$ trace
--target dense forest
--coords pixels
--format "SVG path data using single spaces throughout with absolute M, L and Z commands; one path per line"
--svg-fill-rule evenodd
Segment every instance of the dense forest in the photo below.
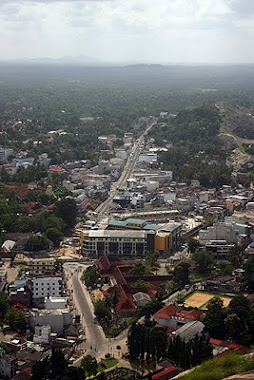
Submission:
M 160 161 L 164 169 L 168 169 L 172 170 L 176 181 L 185 181 L 189 182 L 192 179 L 199 179 L 202 185 L 206 187 L 213 186 L 218 186 L 231 183 L 231 169 L 226 163 L 226 158 L 229 153 L 222 145 L 219 141 L 218 136 L 220 131 L 221 117 L 217 108 L 213 105 L 208 105 L 190 110 L 180 111 L 176 117 L 160 124 L 157 129 L 153 129 L 150 133 L 150 137 L 154 139 L 156 144 L 160 144 L 170 143 L 171 145 L 167 152 L 161 153 Z

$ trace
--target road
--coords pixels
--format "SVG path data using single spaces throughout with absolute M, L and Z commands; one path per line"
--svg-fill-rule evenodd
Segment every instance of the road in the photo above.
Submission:
M 121 175 L 117 181 L 112 183 L 108 198 L 102 203 L 97 207 L 96 211 L 98 215 L 98 221 L 101 219 L 112 203 L 114 198 L 118 192 L 118 188 L 125 187 L 127 182 L 127 179 L 131 178 L 134 169 L 138 159 L 140 150 L 140 146 L 143 142 L 145 136 L 154 125 L 156 121 L 149 125 L 140 137 L 134 143 L 129 156 L 122 171 Z
M 82 273 L 86 266 L 79 263 L 64 263 L 64 269 L 66 274 L 69 279 L 69 286 L 73 292 L 73 300 L 78 312 L 81 317 L 81 321 L 85 332 L 86 341 L 82 343 L 81 347 L 85 355 L 90 354 L 98 359 L 105 358 L 105 354 L 109 353 L 114 355 L 116 357 L 121 357 L 122 354 L 127 352 L 126 340 L 127 338 L 127 330 L 123 331 L 117 338 L 106 338 L 106 337 L 102 328 L 99 324 L 95 322 L 94 308 L 88 291 L 80 279 Z M 81 362 L 82 358 L 80 358 L 74 362 L 74 366 L 79 366 Z M 117 348 L 118 344 L 121 348 L 121 352 Z

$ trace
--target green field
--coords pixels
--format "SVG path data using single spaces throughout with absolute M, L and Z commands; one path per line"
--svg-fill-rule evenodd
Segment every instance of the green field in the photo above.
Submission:
M 233 353 L 226 356 L 214 358 L 205 362 L 192 371 L 185 375 L 179 377 L 180 379 L 185 380 L 220 380 L 226 377 L 237 374 L 246 372 L 254 369 L 254 358 L 247 358 L 238 354 Z

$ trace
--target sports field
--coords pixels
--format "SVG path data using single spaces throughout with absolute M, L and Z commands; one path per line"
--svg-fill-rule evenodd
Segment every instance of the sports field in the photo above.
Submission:
M 200 291 L 193 292 L 195 293 L 190 294 L 190 296 L 185 299 L 185 306 L 190 307 L 205 309 L 208 302 L 211 299 L 215 296 L 219 296 L 216 294 L 208 293 Z M 224 307 L 228 306 L 229 303 L 231 299 L 230 297 L 220 296 L 220 297 L 223 301 L 223 303 Z

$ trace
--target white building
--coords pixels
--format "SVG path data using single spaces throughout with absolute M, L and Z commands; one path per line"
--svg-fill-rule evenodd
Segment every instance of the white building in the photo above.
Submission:
M 64 309 L 67 308 L 67 298 L 65 297 L 48 297 L 50 298 L 45 297 L 45 309 L 48 310 Z
M 210 244 L 210 241 L 223 240 L 227 243 L 235 244 L 238 242 L 238 238 L 239 234 L 233 229 L 232 224 L 220 222 L 214 224 L 214 226 L 210 226 L 205 230 L 200 230 L 199 233 L 199 241 L 203 244 Z
M 36 299 L 48 297 L 60 297 L 62 294 L 62 282 L 63 280 L 61 276 L 47 276 L 43 277 L 40 277 L 32 279 L 32 293 L 33 299 Z
M 151 165 L 153 164 L 157 164 L 157 161 L 158 157 L 157 153 L 148 152 L 146 153 L 141 153 L 139 156 L 139 162 L 142 163 L 142 162 L 147 163 Z
M 51 331 L 57 333 L 58 335 L 62 335 L 65 327 L 68 327 L 72 322 L 73 317 L 71 309 L 42 310 L 34 309 L 30 312 L 29 316 L 29 320 L 32 327 L 50 325 L 51 327 Z

